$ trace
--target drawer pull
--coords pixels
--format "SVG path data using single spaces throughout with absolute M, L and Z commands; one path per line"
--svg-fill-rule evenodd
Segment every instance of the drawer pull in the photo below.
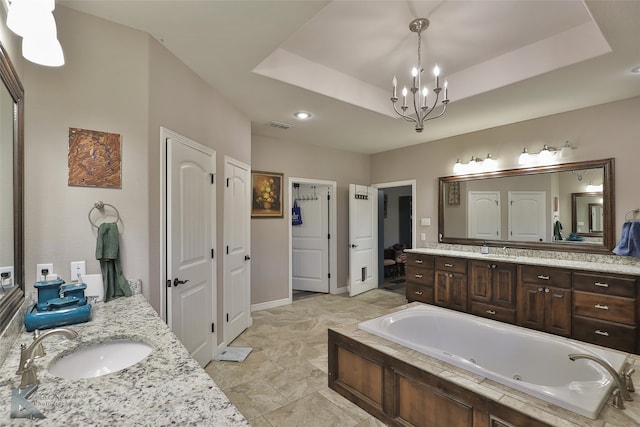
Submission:
M 495 315 L 496 313 L 496 311 L 494 310 L 486 310 L 486 314 L 487 313 L 491 315 Z
M 553 297 L 558 298 L 564 298 L 564 295 L 562 294 L 552 294 Z
M 609 336 L 609 333 L 605 331 L 597 330 L 596 329 L 595 334 L 596 334 L 604 336 Z
M 415 294 L 420 296 L 421 295 L 423 295 L 423 291 L 416 291 L 418 290 L 414 291 L 414 295 Z
M 549 276 L 542 275 L 538 275 L 537 278 L 541 280 L 549 280 Z
M 415 262 L 417 264 L 422 264 L 423 262 L 424 261 L 420 259 L 416 259 Z
M 608 305 L 599 304 L 595 304 L 595 308 L 598 309 L 607 310 L 609 309 Z
M 543 292 L 544 290 L 544 288 L 540 287 L 536 290 L 538 290 L 538 292 Z
M 599 282 L 595 282 L 594 284 L 595 286 L 607 288 L 609 285 L 606 283 Z
M 421 274 L 415 274 L 414 277 L 418 279 L 424 278 L 423 277 L 423 275 Z
M 453 267 L 453 264 L 449 263 L 445 263 L 444 265 L 445 267 L 449 267 L 449 268 Z

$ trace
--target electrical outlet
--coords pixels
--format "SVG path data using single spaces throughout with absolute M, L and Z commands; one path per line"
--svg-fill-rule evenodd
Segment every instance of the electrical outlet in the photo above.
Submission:
M 86 261 L 76 261 L 70 263 L 70 269 L 71 273 L 70 277 L 72 282 L 80 280 L 80 277 L 85 275 L 86 273 Z
M 14 267 L 12 266 L 9 266 L 5 267 L 0 267 L 0 286 L 9 288 L 13 285 L 14 275 Z
M 42 281 L 46 280 L 46 275 L 49 274 L 53 274 L 53 263 L 43 263 L 41 264 L 37 264 L 36 272 L 35 277 L 36 277 L 36 281 Z

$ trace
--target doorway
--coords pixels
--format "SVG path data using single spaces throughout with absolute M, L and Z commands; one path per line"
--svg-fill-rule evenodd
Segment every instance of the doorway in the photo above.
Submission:
M 335 181 L 328 181 L 289 177 L 289 210 L 290 214 L 295 203 L 299 207 L 302 224 L 292 225 L 291 214 L 287 215 L 289 227 L 289 302 L 301 298 L 319 293 L 337 293 L 337 272 L 336 205 L 335 201 L 336 185 Z
M 416 180 L 407 180 L 376 184 L 372 186 L 380 189 L 383 200 L 380 204 L 379 225 L 379 249 L 378 253 L 379 265 L 379 287 L 396 285 L 392 282 L 403 282 L 404 276 L 404 259 L 401 255 L 403 249 L 416 248 L 416 213 L 415 192 Z

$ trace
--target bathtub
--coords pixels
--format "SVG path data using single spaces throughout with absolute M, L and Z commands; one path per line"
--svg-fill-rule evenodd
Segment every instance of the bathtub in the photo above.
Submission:
M 596 419 L 615 383 L 606 370 L 596 363 L 585 359 L 570 361 L 568 355 L 572 353 L 584 353 L 594 355 L 607 360 L 618 373 L 623 367 L 628 354 L 568 339 L 430 305 L 419 305 L 360 323 L 360 329 L 484 377 L 592 419 Z

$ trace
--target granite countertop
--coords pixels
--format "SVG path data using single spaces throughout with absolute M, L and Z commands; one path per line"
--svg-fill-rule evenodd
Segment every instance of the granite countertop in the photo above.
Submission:
M 77 340 L 68 340 L 60 336 L 51 336 L 42 342 L 47 355 L 37 360 L 39 388 L 28 400 L 47 417 L 41 420 L 10 419 L 11 389 L 19 385 L 21 377 L 15 374 L 18 366 L 20 343 L 32 343 L 32 334 L 24 332 L 18 338 L 5 362 L 0 368 L 0 398 L 4 409 L 0 411 L 0 425 L 93 426 L 137 425 L 142 426 L 181 425 L 249 426 L 249 424 L 218 387 L 187 351 L 141 294 L 126 298 L 121 298 L 105 303 L 94 304 L 91 322 L 68 326 L 79 333 Z M 152 353 L 140 362 L 126 369 L 96 378 L 71 381 L 55 377 L 47 371 L 49 364 L 75 349 L 106 341 L 124 338 L 141 340 L 153 347 Z
M 406 249 L 405 252 L 414 253 L 436 255 L 457 257 L 482 260 L 490 260 L 498 262 L 507 262 L 531 265 L 539 265 L 551 267 L 558 267 L 582 270 L 587 270 L 595 272 L 640 275 L 640 266 L 636 265 L 584 261 L 565 259 L 559 257 L 553 258 L 546 258 L 531 256 L 527 256 L 503 255 L 494 253 L 486 254 L 475 252 L 446 249 L 430 248 L 417 248 L 415 249 Z
M 631 393 L 635 401 L 625 402 L 625 410 L 616 409 L 610 406 L 610 400 L 603 408 L 596 420 L 590 419 L 493 381 L 468 371 L 430 357 L 357 328 L 357 323 L 352 323 L 330 328 L 337 332 L 375 349 L 447 380 L 478 394 L 521 412 L 555 427 L 623 427 L 640 426 L 640 392 Z M 629 366 L 635 367 L 636 371 L 632 376 L 635 385 L 640 384 L 640 357 L 635 355 L 628 355 L 627 362 Z M 415 302 L 386 311 L 390 313 L 422 304 Z

